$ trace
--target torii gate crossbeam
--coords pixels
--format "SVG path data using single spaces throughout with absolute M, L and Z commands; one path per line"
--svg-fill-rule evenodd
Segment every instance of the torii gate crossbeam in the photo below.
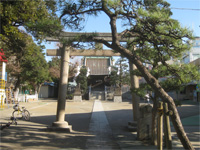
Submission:
M 121 54 L 119 53 L 115 53 L 111 50 L 82 50 L 76 49 L 78 50 L 74 50 L 70 52 L 70 56 L 121 56 Z M 48 57 L 49 56 L 61 56 L 61 50 L 55 49 L 47 49 L 46 53 Z
M 84 35 L 91 36 L 89 35 L 96 37 L 98 39 L 103 39 L 109 42 L 113 41 L 112 40 L 112 34 L 110 33 L 103 33 L 87 32 L 62 32 L 61 31 L 60 36 L 65 39 L 69 39 L 74 38 L 78 36 Z M 51 37 L 47 37 L 46 40 L 49 41 L 55 42 L 59 42 L 59 39 Z M 127 42 L 128 38 L 122 38 L 121 37 L 120 42 Z M 131 36 L 129 39 L 133 39 Z M 120 35 L 120 33 L 117 34 Z

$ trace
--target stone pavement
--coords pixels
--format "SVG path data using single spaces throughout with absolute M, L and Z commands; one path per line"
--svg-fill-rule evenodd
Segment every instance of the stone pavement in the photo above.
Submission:
M 94 135 L 94 137 L 88 139 L 86 143 L 87 150 L 88 149 L 94 150 L 101 149 L 101 150 L 108 149 L 120 149 L 119 146 L 114 139 L 113 134 L 112 136 L 112 131 L 109 124 L 102 105 L 101 101 L 97 100 L 95 100 L 94 103 L 92 114 L 89 127 L 89 134 Z
M 18 120 L 18 126 L 12 125 L 8 128 L 1 131 L 1 150 L 5 149 L 9 150 L 16 149 L 28 149 L 32 150 L 37 149 L 101 149 L 150 149 L 156 149 L 156 147 L 148 144 L 146 141 L 138 141 L 137 138 L 136 132 L 129 132 L 127 128 L 128 122 L 132 120 L 132 105 L 130 101 L 125 101 L 121 103 L 117 103 L 106 101 L 92 101 L 74 102 L 67 99 L 66 106 L 66 121 L 71 125 L 73 130 L 71 133 L 57 132 L 47 132 L 46 127 L 50 125 L 55 121 L 56 118 L 57 100 L 47 100 L 43 99 L 36 102 L 20 103 L 21 106 L 25 106 L 31 113 L 31 120 L 29 121 Z M 178 107 L 179 112 L 183 122 L 185 130 L 189 138 L 196 149 L 200 149 L 200 142 L 199 116 L 199 104 L 185 104 L 181 107 Z M 13 110 L 12 105 L 8 105 L 11 107 L 0 110 L 0 122 L 4 124 L 10 121 L 9 120 Z M 173 149 L 183 149 L 182 146 L 176 136 L 176 132 L 173 132 Z M 171 131 L 174 131 L 173 127 Z M 189 125 L 187 120 L 189 120 Z

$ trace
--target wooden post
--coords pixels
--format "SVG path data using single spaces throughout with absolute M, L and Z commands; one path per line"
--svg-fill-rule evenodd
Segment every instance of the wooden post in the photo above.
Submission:
M 158 149 L 161 150 L 163 149 L 163 102 L 159 102 L 158 109 L 158 132 L 157 130 L 158 138 L 157 137 L 158 143 L 157 141 L 158 144 Z
M 167 148 L 168 149 L 172 149 L 172 144 L 171 131 L 169 117 L 170 113 L 169 112 L 167 103 L 164 103 L 164 134 L 165 144 Z

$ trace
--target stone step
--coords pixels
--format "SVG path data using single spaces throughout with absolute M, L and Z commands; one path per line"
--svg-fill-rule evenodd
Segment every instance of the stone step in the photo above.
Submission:
M 97 100 L 95 99 L 103 100 L 104 98 L 104 96 L 99 96 L 101 95 L 96 96 L 92 96 L 94 95 L 90 96 L 90 100 Z
M 106 93 L 103 91 L 91 91 L 91 93 Z
M 97 100 L 95 99 L 103 100 L 105 98 L 105 94 L 104 91 L 91 91 L 90 96 L 90 100 Z

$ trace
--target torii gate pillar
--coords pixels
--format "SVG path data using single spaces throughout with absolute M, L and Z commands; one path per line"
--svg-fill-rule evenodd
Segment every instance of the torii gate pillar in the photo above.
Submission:
M 52 123 L 52 127 L 49 127 L 53 130 L 65 130 L 69 132 L 72 130 L 72 126 L 68 125 L 68 122 L 65 121 L 65 111 L 66 97 L 67 89 L 68 77 L 69 67 L 70 51 L 70 47 L 66 46 L 63 46 L 61 49 L 61 63 L 60 78 L 59 91 L 57 107 L 57 112 L 56 121 Z
M 136 123 L 138 121 L 139 117 L 139 97 L 134 93 L 132 93 L 132 97 L 133 113 L 133 121 Z M 131 84 L 131 88 L 139 88 L 139 81 L 137 76 L 135 75 L 131 75 L 130 73 Z M 136 69 L 136 67 L 133 63 L 129 61 L 129 64 L 130 72 Z

